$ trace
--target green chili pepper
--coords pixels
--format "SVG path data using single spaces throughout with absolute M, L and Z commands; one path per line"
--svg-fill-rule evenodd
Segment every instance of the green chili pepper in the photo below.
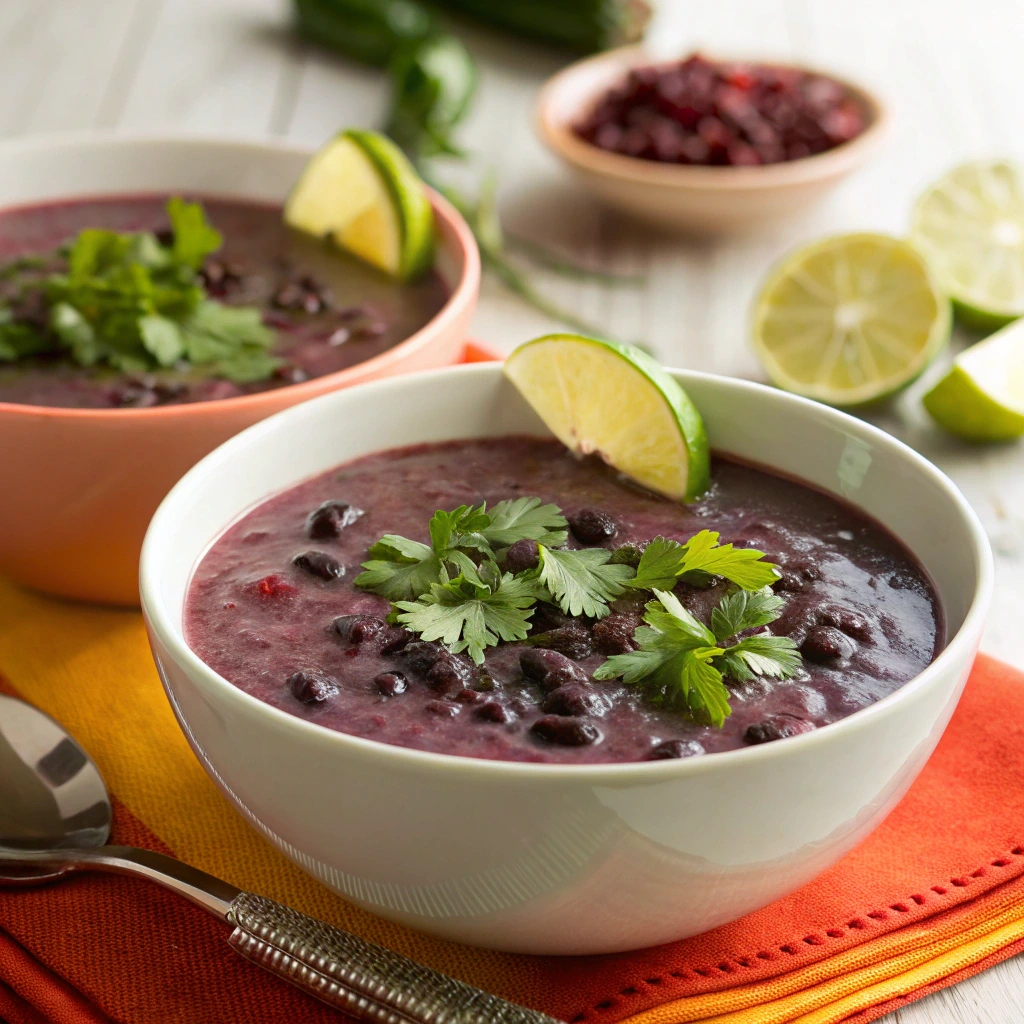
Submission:
M 652 12 L 647 0 L 433 0 L 436 6 L 469 15 L 495 28 L 509 31 L 580 52 L 587 53 L 638 40 L 642 35 Z
M 376 66 L 386 66 L 400 47 L 428 37 L 436 28 L 434 18 L 428 9 L 413 0 L 295 0 L 296 21 L 301 34 L 312 42 L 325 46 L 353 59 Z

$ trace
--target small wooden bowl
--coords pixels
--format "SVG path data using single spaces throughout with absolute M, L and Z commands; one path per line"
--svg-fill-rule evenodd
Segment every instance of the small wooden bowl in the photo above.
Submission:
M 735 233 L 772 221 L 783 220 L 814 203 L 873 154 L 885 136 L 890 116 L 882 100 L 862 87 L 831 74 L 800 66 L 799 70 L 820 74 L 842 84 L 862 103 L 868 115 L 865 130 L 855 138 L 828 151 L 800 159 L 761 166 L 704 166 L 669 164 L 605 151 L 575 135 L 574 128 L 599 97 L 636 67 L 676 63 L 653 59 L 640 47 L 624 47 L 576 62 L 552 77 L 541 90 L 536 107 L 536 127 L 542 141 L 567 165 L 580 183 L 602 201 L 658 228 L 699 235 Z

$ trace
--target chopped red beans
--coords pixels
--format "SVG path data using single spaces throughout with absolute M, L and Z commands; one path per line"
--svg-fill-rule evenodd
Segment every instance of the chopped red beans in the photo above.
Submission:
M 635 68 L 622 83 L 606 92 L 575 132 L 583 139 L 603 149 L 636 158 L 678 164 L 749 166 L 784 162 L 824 152 L 850 140 L 864 131 L 868 116 L 862 103 L 845 85 L 829 78 L 793 68 L 753 64 L 717 63 L 696 55 L 675 64 Z

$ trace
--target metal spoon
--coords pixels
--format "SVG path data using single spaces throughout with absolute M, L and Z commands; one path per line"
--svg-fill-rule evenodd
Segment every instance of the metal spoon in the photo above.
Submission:
M 110 833 L 111 803 L 100 773 L 85 751 L 55 720 L 22 701 L 0 694 L 0 884 L 30 885 L 56 880 L 79 870 L 103 871 L 142 877 L 169 888 L 233 926 L 227 942 L 243 956 L 331 1006 L 376 1024 L 558 1024 L 552 1018 L 489 994 L 264 897 L 244 891 L 170 857 L 148 850 L 105 845 Z

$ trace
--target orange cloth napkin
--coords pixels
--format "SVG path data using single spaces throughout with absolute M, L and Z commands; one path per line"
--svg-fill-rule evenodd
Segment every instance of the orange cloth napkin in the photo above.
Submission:
M 991 659 L 980 657 L 948 732 L 917 783 L 889 819 L 861 846 L 818 880 L 783 900 L 715 932 L 663 947 L 614 956 L 574 958 L 512 956 L 457 946 L 392 925 L 345 903 L 278 854 L 229 807 L 196 761 L 173 719 L 151 662 L 141 618 L 137 613 L 81 606 L 41 597 L 0 582 L 0 685 L 59 718 L 93 755 L 116 797 L 114 841 L 161 849 L 238 885 L 274 897 L 508 998 L 542 1009 L 565 1021 L 642 1024 L 767 1024 L 866 1021 L 1024 949 L 1024 675 Z M 343 1018 L 244 961 L 226 947 L 226 927 L 179 898 L 145 882 L 111 876 L 83 875 L 45 888 L 0 890 L 0 1017 L 14 1024 L 241 1024 L 326 1024 Z

